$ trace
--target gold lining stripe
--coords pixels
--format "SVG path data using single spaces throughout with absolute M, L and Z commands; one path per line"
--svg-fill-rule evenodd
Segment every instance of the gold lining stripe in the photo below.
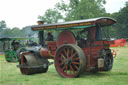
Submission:
M 62 28 L 70 27 L 79 26 L 91 25 L 93 23 L 89 22 L 85 22 L 87 23 L 82 23 L 72 24 L 60 25 L 51 26 L 41 27 L 37 27 L 31 29 L 33 30 L 40 30 L 49 29 Z

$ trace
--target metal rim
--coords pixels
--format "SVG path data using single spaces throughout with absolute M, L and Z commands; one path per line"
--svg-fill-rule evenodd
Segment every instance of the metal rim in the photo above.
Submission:
M 27 73 L 28 75 L 28 69 L 26 68 L 20 68 L 21 73 L 26 75 Z
M 67 44 L 68 45 L 64 45 L 59 48 L 56 53 L 55 60 L 55 65 L 56 69 L 60 76 L 61 75 L 63 77 L 67 78 L 71 78 L 79 76 L 81 72 L 82 73 L 84 71 L 85 67 L 85 56 L 83 52 L 79 47 L 75 45 Z
M 26 75 L 29 74 L 29 70 L 31 69 L 25 68 L 20 68 L 21 73 Z M 25 57 L 24 58 L 24 65 L 27 65 L 27 61 Z M 21 66 L 21 59 L 19 63 L 20 63 Z

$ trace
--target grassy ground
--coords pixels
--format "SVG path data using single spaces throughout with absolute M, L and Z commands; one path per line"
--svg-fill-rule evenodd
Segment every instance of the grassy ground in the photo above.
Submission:
M 53 65 L 49 67 L 49 69 L 47 73 L 38 74 L 26 76 L 27 75 L 21 75 L 20 71 L 19 70 L 16 66 L 18 63 L 7 63 L 4 58 L 4 56 L 0 56 L 0 85 L 128 85 L 128 54 L 127 56 L 128 51 L 128 47 L 123 47 L 118 48 L 114 48 L 117 52 L 117 56 L 114 60 L 114 62 L 113 69 L 111 71 L 107 72 L 100 72 L 95 74 L 91 73 L 85 73 L 78 78 L 70 78 L 72 79 L 61 78 L 56 71 Z

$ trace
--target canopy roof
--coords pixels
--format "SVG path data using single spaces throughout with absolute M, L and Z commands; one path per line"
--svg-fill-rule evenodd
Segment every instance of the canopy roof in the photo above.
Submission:
M 76 28 L 77 29 L 82 28 L 86 28 L 94 26 L 96 26 L 96 24 L 98 24 L 103 27 L 104 26 L 108 26 L 113 24 L 117 22 L 113 19 L 108 17 L 100 17 L 98 18 L 89 19 L 83 20 L 72 21 L 60 23 L 49 24 L 37 25 L 35 25 L 31 26 L 32 30 L 35 31 L 45 30 L 52 29 L 75 29 Z

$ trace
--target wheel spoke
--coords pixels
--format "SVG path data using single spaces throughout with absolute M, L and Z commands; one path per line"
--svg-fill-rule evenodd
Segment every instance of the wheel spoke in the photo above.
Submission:
M 66 48 L 63 50 L 65 55 L 67 55 Z
M 65 68 L 67 74 L 67 69 L 68 71 L 67 66 L 67 64 Z
M 64 73 L 65 70 L 66 72 L 67 74 L 67 69 L 68 71 L 67 66 L 68 65 L 64 65 L 62 69 Z
M 67 48 L 67 52 L 66 55 L 68 59 L 69 56 L 69 48 Z
M 81 63 L 77 62 L 71 62 L 74 64 L 78 64 L 79 65 Z
M 75 74 L 75 72 L 71 65 L 70 66 L 70 74 L 72 74 L 72 70 Z
M 57 63 L 61 66 L 65 63 L 65 59 L 62 57 L 57 59 L 61 62 Z
M 79 70 L 79 67 L 77 65 L 73 64 L 74 67 L 78 70 Z
M 76 56 L 76 51 L 72 56 L 71 54 L 71 58 L 74 58 L 72 57 Z
M 62 57 L 59 57 L 60 62 L 61 61 L 62 61 L 66 60 Z
M 64 71 L 66 66 L 65 64 L 62 68 L 63 72 Z
M 64 60 L 66 59 L 66 58 L 62 53 L 61 55 Z
M 77 57 L 72 59 L 73 61 L 78 60 L 80 59 Z
M 64 65 L 64 62 L 59 63 L 62 65 Z
M 74 51 L 71 47 L 71 55 L 73 55 L 73 51 Z
M 58 73 L 63 77 L 69 78 L 78 77 L 76 76 L 80 75 L 80 71 L 84 69 L 83 67 L 85 67 L 85 64 L 81 62 L 84 62 L 85 58 L 84 60 L 84 54 L 80 48 L 74 45 L 67 44 L 59 48 L 58 49 L 55 56 L 55 66 Z

